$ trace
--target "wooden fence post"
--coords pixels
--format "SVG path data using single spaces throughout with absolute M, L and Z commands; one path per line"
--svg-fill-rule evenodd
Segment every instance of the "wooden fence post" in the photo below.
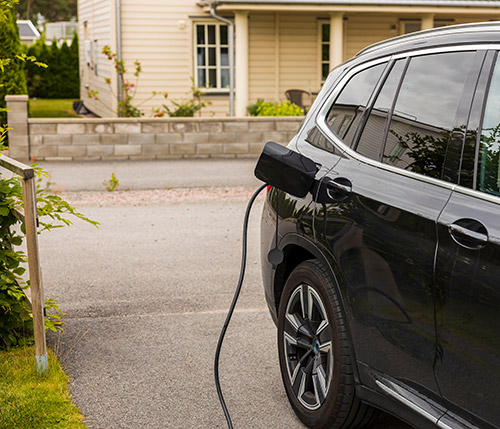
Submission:
M 23 194 L 27 247 L 32 309 L 34 329 L 36 369 L 39 374 L 48 374 L 48 362 L 44 321 L 44 309 L 43 288 L 39 257 L 37 230 L 37 225 L 38 219 L 37 214 L 36 197 L 35 178 L 33 176 L 29 178 L 23 178 Z

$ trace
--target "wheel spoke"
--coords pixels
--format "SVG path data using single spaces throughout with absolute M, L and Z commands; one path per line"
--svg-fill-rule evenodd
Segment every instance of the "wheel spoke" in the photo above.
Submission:
M 323 369 L 318 356 L 314 360 L 312 381 L 313 379 L 314 393 L 317 401 L 320 406 L 325 399 L 327 391 L 327 385 L 326 376 Z
M 285 339 L 288 343 L 307 350 L 310 350 L 311 346 L 310 342 L 305 339 L 301 338 L 297 338 L 287 332 L 284 332 L 284 335 Z
M 299 365 L 297 365 L 292 376 L 292 388 L 295 394 L 298 398 L 300 398 L 304 392 L 306 375 L 303 368 Z
M 321 352 L 326 353 L 330 352 L 332 344 L 331 345 L 331 341 L 329 341 L 319 345 L 318 350 Z
M 309 285 L 303 284 L 301 286 L 301 296 L 300 294 L 301 303 L 302 315 L 304 319 L 305 320 L 310 318 L 312 313 L 313 298 L 312 298 Z
M 328 327 L 329 327 L 329 324 L 327 320 L 325 319 L 323 319 L 320 324 L 316 330 L 315 334 L 318 338 L 322 332 Z

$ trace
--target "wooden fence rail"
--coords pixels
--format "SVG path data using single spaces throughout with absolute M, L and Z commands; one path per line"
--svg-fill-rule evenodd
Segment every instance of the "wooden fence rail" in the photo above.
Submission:
M 0 153 L 0 166 L 22 177 L 22 182 L 24 209 L 24 213 L 18 211 L 16 215 L 25 225 L 31 295 L 31 301 L 34 327 L 35 355 L 37 373 L 44 374 L 48 373 L 48 363 L 44 319 L 44 307 L 42 279 L 40 265 L 37 231 L 38 221 L 36 198 L 35 176 L 33 168 L 21 163 Z

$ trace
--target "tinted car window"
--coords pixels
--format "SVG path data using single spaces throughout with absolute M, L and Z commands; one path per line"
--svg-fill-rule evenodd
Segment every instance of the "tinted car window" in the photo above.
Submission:
M 490 85 L 484 116 L 480 138 L 479 147 L 477 178 L 477 189 L 484 192 L 500 196 L 500 165 L 499 160 L 500 138 L 500 58 L 497 58 Z
M 405 169 L 436 178 L 441 178 L 448 140 L 453 129 L 458 105 L 470 70 L 473 64 L 474 52 L 459 52 L 422 56 L 412 58 L 404 77 L 391 120 L 383 157 L 384 162 Z
M 374 159 L 379 160 L 381 153 L 381 148 L 384 141 L 387 119 L 390 113 L 396 92 L 398 88 L 401 77 L 407 59 L 400 60 L 395 63 L 378 96 L 368 118 L 356 148 L 357 152 L 367 157 Z
M 371 95 L 386 65 L 387 64 L 380 64 L 364 70 L 353 76 L 342 90 L 329 112 L 327 118 L 327 122 L 332 131 L 343 140 L 346 145 L 350 146 L 358 125 L 367 107 Z

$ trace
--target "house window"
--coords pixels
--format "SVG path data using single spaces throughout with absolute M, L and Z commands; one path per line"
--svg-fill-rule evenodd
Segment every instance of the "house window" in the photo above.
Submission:
M 321 35 L 321 84 L 325 81 L 328 76 L 330 69 L 330 23 L 321 23 L 321 29 L 320 27 Z
M 228 26 L 220 23 L 198 23 L 194 25 L 195 36 L 195 83 L 197 87 L 218 90 L 223 90 L 229 87 L 229 75 L 230 77 L 229 59 Z

